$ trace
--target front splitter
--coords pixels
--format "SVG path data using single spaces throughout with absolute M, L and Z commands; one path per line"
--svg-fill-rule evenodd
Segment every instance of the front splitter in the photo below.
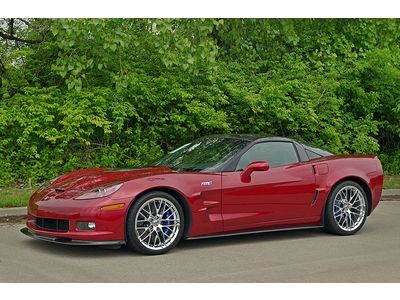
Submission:
M 94 246 L 115 245 L 124 245 L 126 241 L 115 240 L 117 241 L 99 241 L 77 240 L 73 240 L 68 238 L 60 237 L 56 237 L 41 235 L 38 234 L 26 227 L 20 230 L 20 232 L 30 237 L 35 239 L 59 244 L 74 245 L 83 245 Z

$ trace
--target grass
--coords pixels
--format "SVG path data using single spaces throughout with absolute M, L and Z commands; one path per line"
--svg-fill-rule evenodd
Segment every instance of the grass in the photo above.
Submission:
M 0 208 L 15 207 L 21 207 L 26 206 L 29 200 L 30 196 L 34 191 L 34 189 L 9 188 L 0 188 Z M 400 189 L 400 175 L 386 175 L 384 181 L 384 189 Z
M 384 188 L 387 189 L 400 189 L 400 175 L 391 175 L 393 176 L 386 175 L 384 179 Z
M 27 206 L 29 199 L 31 195 L 34 191 L 33 189 L 10 188 L 0 188 L 0 208 L 13 207 L 20 207 Z

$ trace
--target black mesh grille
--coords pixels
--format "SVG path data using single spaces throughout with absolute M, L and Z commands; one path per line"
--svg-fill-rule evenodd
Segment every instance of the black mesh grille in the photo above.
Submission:
M 36 217 L 35 222 L 36 226 L 43 229 L 55 231 L 68 231 L 69 229 L 69 224 L 68 220 L 57 219 L 53 219 Z

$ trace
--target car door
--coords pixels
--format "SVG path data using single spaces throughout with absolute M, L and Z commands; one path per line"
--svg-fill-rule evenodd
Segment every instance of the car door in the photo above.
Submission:
M 243 154 L 239 160 L 235 172 L 222 172 L 222 215 L 224 227 L 224 231 L 231 231 L 244 229 L 259 228 L 270 226 L 280 226 L 307 223 L 317 219 L 311 207 L 316 188 L 314 171 L 311 164 L 304 162 L 299 162 L 298 154 L 292 142 L 282 141 L 269 141 L 255 144 Z M 266 161 L 270 168 L 266 171 L 256 171 L 252 172 L 249 180 L 243 180 L 241 173 L 253 161 Z

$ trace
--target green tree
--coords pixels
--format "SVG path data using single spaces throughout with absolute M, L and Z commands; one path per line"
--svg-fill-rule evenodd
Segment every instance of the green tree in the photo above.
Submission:
M 202 135 L 217 133 L 252 133 L 289 136 L 338 153 L 380 153 L 386 172 L 400 173 L 400 105 L 398 88 L 400 79 L 399 20 L 388 19 L 20 19 L 0 19 L 0 186 L 31 180 L 38 182 L 73 169 L 96 166 L 127 167 L 149 163 L 167 151 Z

